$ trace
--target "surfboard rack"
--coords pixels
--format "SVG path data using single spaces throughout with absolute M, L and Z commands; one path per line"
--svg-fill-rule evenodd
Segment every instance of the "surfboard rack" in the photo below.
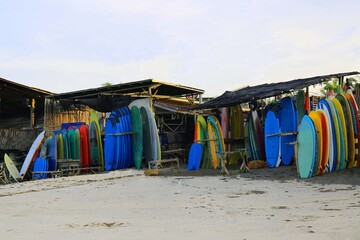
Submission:
M 271 134 L 264 136 L 266 137 L 281 136 L 287 136 L 296 135 L 299 133 L 297 132 L 280 132 L 282 133 Z
M 218 141 L 218 139 L 204 139 L 202 140 L 194 140 L 194 143 L 203 143 L 211 141 Z
M 135 132 L 124 132 L 120 133 L 110 134 L 105 134 L 108 136 L 118 136 L 129 135 L 137 133 Z
M 152 169 L 152 166 L 154 166 L 157 172 L 160 169 L 158 168 L 165 169 L 162 164 L 165 163 L 169 163 L 171 164 L 172 162 L 176 163 L 176 167 L 173 167 L 170 165 L 171 166 L 166 168 L 170 169 L 178 169 L 176 170 L 180 171 L 179 159 L 177 158 L 170 158 L 172 159 L 167 159 L 157 160 L 149 161 L 148 164 L 148 168 L 151 169 Z
M 51 177 L 52 178 L 63 177 L 63 172 L 59 170 L 55 171 L 36 171 L 32 172 L 32 178 L 33 180 L 37 179 L 36 180 L 43 178 L 41 177 L 46 174 L 46 175 L 50 175 Z M 35 175 L 39 175 L 36 178 L 35 177 Z

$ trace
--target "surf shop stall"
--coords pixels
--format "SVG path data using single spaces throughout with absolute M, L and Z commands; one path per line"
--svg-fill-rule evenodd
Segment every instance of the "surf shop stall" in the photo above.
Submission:
M 29 150 L 33 141 L 41 130 L 44 122 L 44 105 L 45 97 L 52 95 L 52 93 L 39 89 L 16 83 L 0 77 L 0 162 L 2 165 L 5 152 L 13 157 L 15 164 L 21 165 L 24 154 Z
M 351 89 L 345 89 L 345 81 L 360 72 L 346 72 L 293 80 L 285 82 L 272 83 L 246 87 L 236 91 L 228 91 L 216 98 L 193 108 L 197 110 L 210 109 L 218 109 L 218 115 L 208 117 L 207 121 L 199 114 L 197 127 L 198 131 L 195 135 L 193 150 L 190 154 L 189 162 L 195 163 L 189 169 L 196 169 L 200 166 L 216 168 L 226 166 L 226 162 L 231 165 L 235 163 L 234 158 L 234 153 L 239 154 L 248 165 L 257 160 L 263 161 L 267 167 L 272 168 L 282 165 L 287 166 L 296 164 L 299 177 L 304 178 L 360 165 L 360 157 L 358 153 L 358 131 L 359 127 L 358 104 Z M 335 86 L 336 92 L 332 95 L 316 101 L 310 99 L 309 86 L 317 85 L 334 79 L 338 81 L 339 86 Z M 238 106 L 243 103 L 249 103 L 250 110 L 246 117 Z M 243 139 L 238 146 L 234 141 L 238 136 Z
M 14 179 L 21 179 L 30 178 L 29 173 L 32 173 L 32 179 L 39 179 L 57 175 L 107 171 L 134 167 L 138 169 L 165 158 L 181 158 L 185 158 L 186 147 L 192 142 L 192 136 L 186 132 L 193 132 L 194 122 L 189 109 L 197 105 L 196 97 L 203 94 L 203 90 L 174 84 L 161 82 L 151 79 L 146 80 L 119 84 L 84 90 L 53 95 L 46 97 L 44 109 L 45 113 L 44 122 L 44 131 L 39 134 L 31 147 L 20 171 L 14 174 Z

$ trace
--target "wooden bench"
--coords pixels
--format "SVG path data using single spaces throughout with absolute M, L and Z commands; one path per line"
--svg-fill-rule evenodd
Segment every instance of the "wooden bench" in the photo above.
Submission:
M 57 162 L 57 169 L 62 172 L 64 176 L 67 176 L 76 175 L 80 173 L 80 159 L 58 159 Z
M 149 161 L 148 164 L 148 168 L 151 169 L 153 164 L 156 170 L 158 170 L 160 166 L 161 169 L 166 169 L 161 165 L 164 163 L 170 163 L 170 167 L 165 168 L 168 169 L 178 169 L 176 170 L 180 171 L 179 159 L 177 158 L 170 158 L 172 159 L 167 159 L 157 160 Z M 171 166 L 171 163 L 176 163 L 176 167 Z

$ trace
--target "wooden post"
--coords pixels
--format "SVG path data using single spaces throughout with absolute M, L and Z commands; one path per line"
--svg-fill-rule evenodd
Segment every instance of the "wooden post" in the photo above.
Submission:
M 33 129 L 35 124 L 35 99 L 31 99 L 30 108 L 30 128 Z
M 199 94 L 199 104 L 202 104 L 203 102 L 203 98 L 202 94 Z

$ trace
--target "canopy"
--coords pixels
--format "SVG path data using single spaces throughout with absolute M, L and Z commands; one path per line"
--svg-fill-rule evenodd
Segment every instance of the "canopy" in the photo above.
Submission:
M 351 72 L 332 74 L 312 77 L 310 78 L 297 79 L 289 81 L 275 83 L 271 83 L 263 84 L 255 86 L 250 86 L 234 91 L 227 91 L 220 96 L 202 104 L 195 107 L 192 109 L 207 109 L 225 107 L 248 102 L 252 100 L 262 99 L 282 94 L 291 92 L 298 89 L 302 89 L 309 86 L 324 82 L 332 78 L 342 78 L 346 76 L 355 75 L 360 74 L 360 73 L 355 71 Z

